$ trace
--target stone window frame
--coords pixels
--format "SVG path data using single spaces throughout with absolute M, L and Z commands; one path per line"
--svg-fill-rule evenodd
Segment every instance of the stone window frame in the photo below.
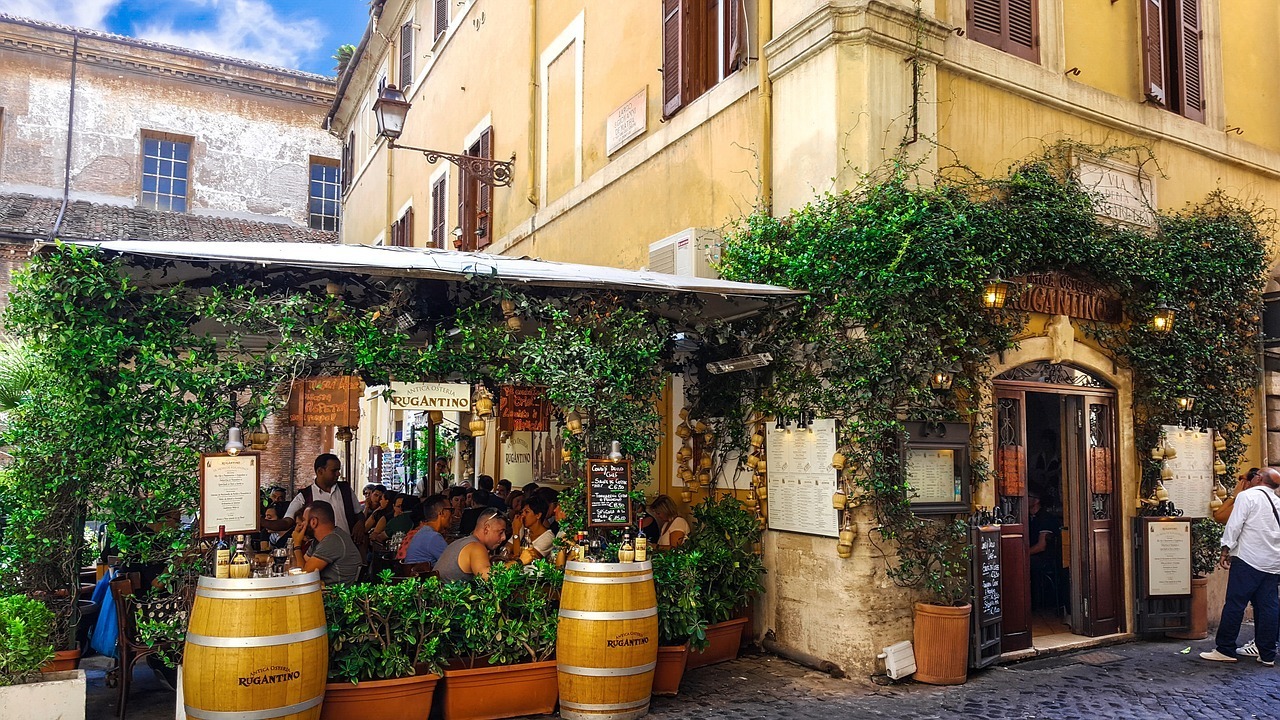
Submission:
M 311 155 L 308 162 L 308 189 L 307 204 L 308 226 L 313 229 L 339 231 L 341 222 L 342 184 L 342 172 L 340 160 L 331 158 Z M 322 177 L 318 179 L 314 177 L 316 167 L 333 169 L 336 173 L 332 182 Z M 321 212 L 315 212 L 312 205 L 318 200 L 321 204 Z M 315 193 L 317 182 L 321 190 L 320 196 Z M 328 206 L 332 207 L 333 213 L 325 212 Z M 332 221 L 328 227 L 326 221 Z
M 138 205 L 154 210 L 185 213 L 190 211 L 192 203 L 192 187 L 194 180 L 195 153 L 196 145 L 194 136 L 176 133 L 143 129 L 140 134 L 139 151 L 139 186 Z M 147 141 L 167 142 L 177 144 L 185 144 L 187 148 L 186 159 L 167 158 L 157 155 L 157 167 L 155 175 L 147 172 Z M 183 180 L 185 193 L 180 196 L 171 192 L 163 193 L 159 189 L 160 180 L 167 178 L 171 183 L 177 177 L 171 174 L 167 176 L 159 174 L 162 162 L 181 163 L 187 168 Z M 152 175 L 157 178 L 156 188 L 150 192 L 146 188 L 146 178 Z M 169 207 L 162 208 L 159 201 L 160 197 L 169 198 Z M 182 199 L 182 209 L 173 209 L 173 200 Z M 149 193 L 157 197 L 154 204 L 146 202 Z

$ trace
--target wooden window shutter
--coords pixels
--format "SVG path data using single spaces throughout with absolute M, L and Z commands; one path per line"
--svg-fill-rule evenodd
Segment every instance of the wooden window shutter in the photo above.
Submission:
M 434 0 L 434 31 L 433 40 L 440 38 L 447 31 L 449 23 L 449 0 Z
M 414 51 L 413 44 L 413 22 L 407 22 L 400 28 L 399 49 L 399 75 L 400 89 L 407 94 L 412 85 L 414 69 L 413 64 Z
M 344 193 L 350 188 L 351 178 L 353 172 L 355 135 L 354 131 L 351 131 L 343 148 L 340 166 L 340 180 L 342 189 Z
M 411 205 L 406 211 L 401 220 L 402 225 L 401 236 L 401 246 L 406 247 L 412 247 L 414 243 L 413 240 L 413 228 L 414 210 Z
M 724 57 L 723 64 L 726 77 L 737 70 L 746 62 L 746 47 L 744 28 L 743 5 L 742 0 L 724 0 L 725 4 L 724 11 Z
M 1178 5 L 1174 27 L 1179 75 L 1178 93 L 1179 97 L 1179 111 L 1187 118 L 1199 121 L 1204 121 L 1203 73 L 1202 68 L 1202 39 L 1199 0 L 1174 0 Z
M 477 181 L 479 198 L 476 223 L 476 249 L 486 248 L 492 241 L 493 231 L 493 221 L 492 202 L 493 186 Z M 491 126 L 483 132 L 479 140 L 479 157 L 492 160 L 493 156 L 493 131 Z
M 446 222 L 446 210 L 445 181 L 442 177 L 433 184 L 431 192 L 431 245 L 438 248 L 445 248 Z
M 1006 36 L 1006 43 L 1003 49 L 1013 55 L 1035 62 L 1039 62 L 1038 29 L 1038 0 L 1005 0 Z
M 685 23 L 685 15 L 684 0 L 663 0 L 662 36 L 663 40 L 663 116 L 668 117 L 674 114 L 683 104 L 683 88 L 686 70 L 684 61 Z
M 1001 48 L 1004 40 L 1004 24 L 1003 19 L 1005 12 L 1003 0 L 969 0 L 968 11 L 968 35 L 973 40 L 992 47 Z
M 1148 99 L 1161 105 L 1167 105 L 1167 80 L 1164 49 L 1165 45 L 1163 0 L 1142 0 L 1142 36 L 1144 93 Z
M 464 251 L 474 250 L 474 209 L 472 202 L 474 181 L 468 173 L 459 168 L 458 179 L 458 228 L 461 232 L 460 236 L 455 239 L 457 249 Z

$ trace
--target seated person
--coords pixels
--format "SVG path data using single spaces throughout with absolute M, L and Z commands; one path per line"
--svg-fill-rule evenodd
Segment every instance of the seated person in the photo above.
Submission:
M 520 562 L 527 565 L 537 559 L 548 557 L 551 552 L 554 540 L 554 533 L 548 528 L 550 509 L 540 491 L 529 499 L 523 507 L 521 520 L 522 528 L 527 531 L 530 539 L 528 547 L 520 547 L 517 541 L 516 546 Z
M 258 542 L 266 542 L 272 548 L 281 548 L 286 546 L 289 535 L 287 532 L 273 532 L 269 530 L 263 530 L 258 533 Z M 280 519 L 280 515 L 276 507 L 273 505 L 265 508 L 263 512 L 263 519 L 267 521 L 275 521 Z
M 514 490 L 508 495 L 507 499 L 508 515 L 512 517 L 518 517 L 522 509 L 524 501 L 524 495 L 522 490 Z
M 480 475 L 477 481 L 478 488 L 473 492 L 472 504 L 477 507 L 490 506 L 505 511 L 506 507 L 505 501 L 493 492 L 494 486 L 494 481 L 492 477 L 488 475 Z
M 315 540 L 305 554 L 300 550 L 295 550 L 295 564 L 306 572 L 319 571 L 321 581 L 325 585 L 354 582 L 358 578 L 361 562 L 361 556 L 349 533 L 336 526 L 333 506 L 325 501 L 316 501 L 307 507 L 304 515 L 306 522 L 306 534 Z
M 462 582 L 469 581 L 475 577 L 487 578 L 491 567 L 490 554 L 493 550 L 501 546 L 507 535 L 507 525 L 505 519 L 500 512 L 493 508 L 484 508 L 476 520 L 476 527 L 472 533 L 450 544 L 435 564 L 435 570 L 442 582 Z
M 544 499 L 548 506 L 547 521 L 547 527 L 551 530 L 553 534 L 558 535 L 560 528 L 559 519 L 563 517 L 563 513 L 558 512 L 559 508 L 559 493 L 555 489 L 548 487 L 540 487 L 536 493 Z
M 378 542 L 385 542 L 385 525 L 395 516 L 395 507 L 401 494 L 392 490 L 387 490 L 380 493 L 382 498 L 380 506 L 366 521 L 366 528 L 370 538 Z
M 659 534 L 658 549 L 668 549 L 680 546 L 688 535 L 690 531 L 689 522 L 679 515 L 678 509 L 673 500 L 666 495 L 658 495 L 649 503 L 648 510 L 659 523 Z
M 379 542 L 386 542 L 398 533 L 407 533 L 417 526 L 417 513 L 420 501 L 417 497 L 410 495 L 399 495 L 394 502 L 392 509 L 392 515 L 384 522 L 381 534 L 375 534 L 373 539 Z
M 411 539 L 402 546 L 403 555 L 401 561 L 408 566 L 423 563 L 430 563 L 434 566 L 449 545 L 444 538 L 444 531 L 448 529 L 452 522 L 453 508 L 442 493 L 427 497 L 422 506 L 423 523 Z

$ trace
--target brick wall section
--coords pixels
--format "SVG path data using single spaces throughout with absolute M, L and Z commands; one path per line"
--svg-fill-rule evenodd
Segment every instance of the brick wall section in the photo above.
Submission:
M 333 451 L 341 457 L 341 442 L 334 451 L 333 428 L 293 428 L 284 414 L 277 414 L 268 420 L 267 429 L 271 436 L 268 448 L 261 453 L 261 482 L 263 487 L 277 485 L 287 489 L 290 497 L 298 490 L 313 483 L 314 478 L 314 460 L 319 454 Z

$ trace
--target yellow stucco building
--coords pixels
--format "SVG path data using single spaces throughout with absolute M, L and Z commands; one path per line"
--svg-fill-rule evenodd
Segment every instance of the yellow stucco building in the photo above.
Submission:
M 622 267 L 702 273 L 719 228 L 758 207 L 781 215 L 827 190 L 844 190 L 900 152 L 927 172 L 960 164 L 991 175 L 1056 143 L 1148 149 L 1155 162 L 1138 165 L 1080 155 L 1080 176 L 1104 194 L 1106 213 L 1122 223 L 1149 223 L 1149 208 L 1177 209 L 1217 191 L 1280 208 L 1280 117 L 1274 111 L 1280 55 L 1280 4 L 1270 0 L 841 0 L 389 0 L 374 5 L 376 14 L 340 84 L 329 120 L 333 132 L 345 141 L 343 241 L 453 248 Z M 1139 619 L 1131 533 L 1140 473 L 1130 408 L 1132 379 L 1070 322 L 1036 313 L 1018 350 L 994 360 L 997 396 L 1016 399 L 1027 418 L 1035 403 L 1102 407 L 1115 449 L 1113 502 L 1107 507 L 1106 547 L 1067 543 L 1063 562 L 1105 578 L 1104 584 L 1072 582 L 1066 623 L 1007 612 L 1005 656 L 1136 631 Z M 911 636 L 911 605 L 886 579 L 880 550 L 861 541 L 850 560 L 837 558 L 832 538 L 769 531 L 765 541 L 769 588 L 756 607 L 757 632 L 771 631 L 779 646 L 869 671 L 882 647 Z M 399 144 L 504 160 L 515 157 L 510 186 L 489 189 L 444 160 L 432 165 L 410 150 L 390 151 L 378 134 L 372 106 L 385 84 L 400 88 L 412 106 Z M 1265 461 L 1263 391 L 1246 466 Z M 975 502 L 993 507 L 1008 501 L 998 487 L 979 487 Z M 670 461 L 660 463 L 661 491 L 671 490 Z M 1050 360 L 1076 369 L 1073 377 L 1045 370 Z

